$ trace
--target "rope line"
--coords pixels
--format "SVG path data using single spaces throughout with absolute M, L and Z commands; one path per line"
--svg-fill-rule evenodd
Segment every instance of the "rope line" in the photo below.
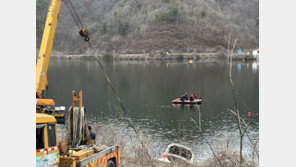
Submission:
M 150 159 L 152 158 L 147 149 L 144 143 L 141 139 L 137 130 L 135 126 L 128 115 L 128 113 L 123 104 L 111 81 L 109 77 L 105 71 L 101 62 L 94 48 L 93 48 L 88 37 L 88 40 L 86 40 L 84 41 L 88 43 L 90 50 L 91 50 L 93 55 L 96 59 L 99 64 L 101 69 L 104 74 L 108 84 L 110 87 L 113 93 L 116 97 L 119 104 L 124 114 L 127 118 L 129 125 L 131 126 L 140 142 L 145 151 L 145 152 Z M 64 0 L 67 8 L 71 16 L 79 28 L 84 28 L 84 27 L 73 5 L 70 0 Z
M 78 27 L 80 28 L 81 26 L 77 18 L 74 13 L 73 8 L 72 9 L 68 1 L 69 0 L 64 0 L 66 7 L 66 8 L 68 11 L 70 15 Z
M 82 23 L 82 22 L 78 16 L 77 12 L 76 12 L 75 8 L 74 8 L 72 3 L 71 0 L 65 0 L 69 2 L 67 3 L 69 3 L 72 10 L 74 14 L 77 19 L 77 20 L 82 27 L 84 27 Z
M 93 55 L 96 59 L 99 64 L 101 69 L 104 74 L 108 84 L 110 87 L 112 91 L 117 98 L 118 103 L 119 103 L 124 114 L 128 119 L 128 122 L 130 126 L 131 126 L 140 142 L 143 148 L 144 148 L 147 155 L 148 156 L 151 158 L 151 156 L 148 151 L 143 141 L 142 141 L 136 128 L 132 122 L 129 116 L 128 117 L 128 113 L 125 108 L 121 100 L 112 83 L 109 77 L 105 71 L 99 58 L 97 55 L 96 51 L 95 51 L 90 42 L 91 41 L 86 41 L 88 44 L 93 54 Z
M 72 4 L 70 0 L 64 0 L 65 2 L 66 7 L 68 11 L 78 27 L 81 28 L 83 27 L 83 25 L 79 17 L 78 16 L 77 11 L 76 13 L 75 9 Z

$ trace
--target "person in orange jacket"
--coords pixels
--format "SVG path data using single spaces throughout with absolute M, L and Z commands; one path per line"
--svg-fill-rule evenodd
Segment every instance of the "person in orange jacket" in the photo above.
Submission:
M 191 94 L 190 97 L 190 101 L 195 101 L 193 100 L 197 98 L 198 97 L 194 94 Z

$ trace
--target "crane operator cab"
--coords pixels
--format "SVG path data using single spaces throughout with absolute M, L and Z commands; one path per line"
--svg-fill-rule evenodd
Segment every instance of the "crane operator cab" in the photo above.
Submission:
M 56 121 L 54 117 L 46 114 L 42 114 L 36 113 L 36 162 L 37 166 L 45 166 L 49 164 L 51 165 L 49 166 L 58 166 L 59 162 L 59 154 L 58 143 L 57 132 Z

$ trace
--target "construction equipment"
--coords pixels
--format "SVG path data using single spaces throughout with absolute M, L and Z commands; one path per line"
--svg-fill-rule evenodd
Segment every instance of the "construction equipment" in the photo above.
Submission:
M 68 166 L 77 167 L 87 166 L 120 167 L 120 150 L 119 145 L 108 147 L 99 146 L 94 145 L 94 141 L 91 141 L 86 118 L 86 111 L 82 103 L 82 92 L 81 90 L 77 96 L 73 90 L 72 94 L 72 105 L 69 109 L 69 115 L 67 121 L 67 126 L 66 139 L 59 142 L 58 137 L 57 124 L 57 120 L 54 116 L 53 111 L 62 111 L 66 108 L 62 107 L 54 107 L 55 103 L 53 99 L 44 99 L 44 93 L 48 88 L 47 73 L 52 47 L 54 37 L 57 24 L 57 18 L 60 10 L 61 0 L 51 0 L 44 29 L 43 35 L 38 57 L 36 69 L 36 96 L 37 100 L 36 105 L 36 166 L 57 166 L 64 167 Z M 75 21 L 82 25 L 72 5 L 70 0 L 63 0 L 72 16 L 75 15 Z M 85 42 L 89 40 L 87 28 L 79 26 L 79 34 L 84 37 Z M 78 101 L 79 107 L 74 106 Z M 66 115 L 63 113 L 59 113 L 61 114 Z
M 45 113 L 53 116 L 57 119 L 57 123 L 63 124 L 64 122 L 65 124 L 65 113 L 64 115 L 65 110 L 65 106 L 58 106 L 60 107 L 55 106 L 55 103 L 53 99 L 37 99 L 36 102 L 36 113 Z
M 44 97 L 45 92 L 48 88 L 47 74 L 50 57 L 51 54 L 53 41 L 57 24 L 57 17 L 60 10 L 61 0 L 52 0 L 51 5 L 50 5 L 44 29 L 44 31 L 40 48 L 36 67 L 36 90 L 37 106 L 36 111 L 39 112 L 47 112 L 45 113 L 55 116 L 58 120 L 59 118 L 59 122 L 63 123 L 65 119 L 65 115 L 63 111 L 58 111 L 58 113 L 53 112 L 54 110 L 54 106 L 52 109 L 52 104 L 43 103 L 42 105 L 37 103 L 39 99 L 44 99 L 44 102 L 54 101 L 50 99 L 45 100 Z M 47 109 L 48 110 L 43 110 L 43 109 Z
M 86 111 L 83 105 L 82 104 L 82 91 L 79 91 L 79 95 L 76 95 L 74 90 L 72 93 L 72 105 L 69 109 L 68 113 L 67 128 L 67 136 L 66 136 L 69 147 L 74 148 L 78 147 L 80 145 L 90 145 L 90 136 L 87 123 L 86 116 Z M 78 107 L 75 106 L 75 102 L 79 102 Z
M 56 120 L 53 116 L 45 114 L 36 113 L 36 166 L 39 167 L 47 166 L 72 167 L 81 167 L 88 166 L 95 167 L 99 166 L 106 167 L 120 167 L 120 150 L 119 145 L 108 147 L 103 147 L 93 146 L 88 143 L 84 145 L 80 145 L 72 147 L 72 143 L 66 143 L 72 140 L 66 140 L 66 142 L 59 142 L 58 140 Z M 88 134 L 85 139 L 80 141 L 82 143 L 89 140 Z
M 61 157 L 60 155 L 61 164 L 69 163 L 69 157 L 74 157 L 74 161 L 71 161 L 73 166 L 88 166 L 86 165 L 93 166 L 105 166 L 109 167 L 114 166 L 120 166 L 120 151 L 119 146 L 114 146 L 110 147 L 102 146 L 98 147 L 98 146 L 91 144 L 93 143 L 90 138 L 90 133 L 88 127 L 86 116 L 86 112 L 85 108 L 82 104 L 82 91 L 79 91 L 79 95 L 76 95 L 74 90 L 72 93 L 72 105 L 69 109 L 68 115 L 67 126 L 66 139 L 60 143 L 61 147 Z M 78 102 L 78 107 L 74 105 Z

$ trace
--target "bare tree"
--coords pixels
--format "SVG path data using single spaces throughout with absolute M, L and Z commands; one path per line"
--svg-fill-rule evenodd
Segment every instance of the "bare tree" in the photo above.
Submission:
M 242 129 L 241 120 L 242 120 L 240 116 L 238 105 L 237 95 L 235 89 L 232 78 L 232 59 L 233 51 L 235 47 L 236 43 L 238 39 L 238 37 L 236 37 L 234 42 L 233 45 L 232 49 L 230 52 L 229 49 L 230 39 L 231 35 L 229 35 L 228 47 L 228 51 L 227 52 L 229 55 L 229 78 L 232 90 L 234 101 L 234 112 L 236 116 L 237 120 L 238 127 L 240 136 L 240 150 L 239 148 L 240 156 L 240 165 L 241 167 L 244 161 L 243 156 L 243 138 L 247 131 L 249 127 L 255 120 L 259 115 L 256 115 L 249 124 L 247 124 L 244 130 Z
M 259 27 L 256 25 L 259 15 L 258 4 L 258 0 L 252 0 L 246 1 L 242 0 L 238 0 L 234 3 L 230 1 L 211 1 L 191 0 L 183 1 L 173 0 L 167 1 L 143 0 L 139 1 L 129 0 L 118 0 L 114 1 L 104 0 L 97 1 L 81 0 L 71 0 L 78 14 L 89 31 L 91 39 L 94 39 L 96 48 L 101 52 L 111 51 L 120 52 L 127 50 L 131 52 L 143 52 L 147 48 L 153 51 L 161 50 L 166 41 L 179 41 L 178 46 L 173 43 L 169 44 L 169 48 L 179 51 L 197 47 L 214 49 L 218 44 L 226 49 L 227 45 L 227 39 L 221 39 L 221 29 L 226 31 L 222 33 L 228 34 L 231 30 L 232 33 L 241 33 L 244 39 L 237 42 L 240 47 L 258 47 L 259 36 L 258 38 Z M 63 3 L 59 16 L 55 40 L 53 44 L 53 49 L 67 53 L 74 52 L 84 53 L 87 50 L 83 46 L 83 41 L 78 40 L 79 36 L 73 21 L 68 13 L 65 9 L 65 5 Z M 38 0 L 36 3 L 36 23 L 37 47 L 39 47 L 41 41 L 43 29 L 49 3 L 47 0 Z M 156 21 L 156 15 L 169 13 L 170 7 L 175 4 L 178 4 L 178 13 L 177 17 L 178 21 L 175 23 L 171 23 L 169 27 L 161 22 Z M 128 30 L 125 36 L 121 36 L 118 25 L 119 20 L 129 25 Z M 163 37 L 159 37 L 159 34 L 165 33 L 167 29 L 176 30 L 177 33 L 167 34 Z M 132 43 L 140 43 L 141 48 Z M 101 30 L 103 27 L 106 29 L 103 34 Z M 182 34 L 182 39 L 181 37 L 175 34 Z M 160 38 L 164 38 L 164 40 L 157 40 Z

